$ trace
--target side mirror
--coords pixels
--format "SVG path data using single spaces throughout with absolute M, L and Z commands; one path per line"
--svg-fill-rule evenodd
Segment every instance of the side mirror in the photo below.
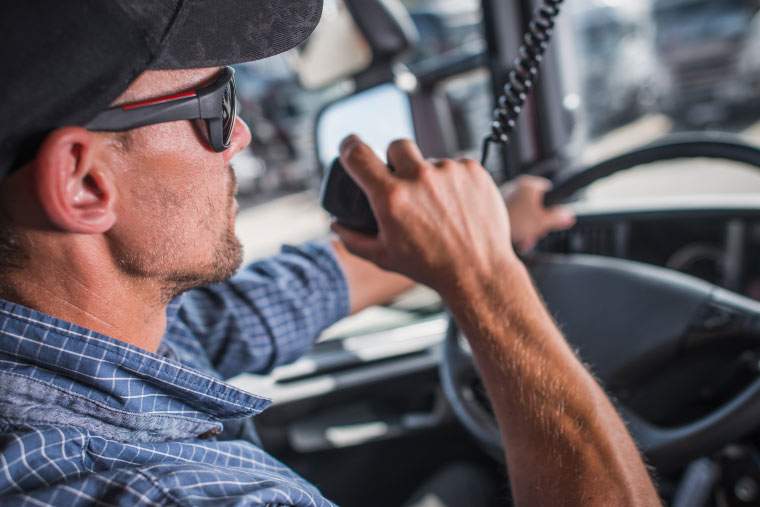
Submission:
M 317 158 L 322 168 L 328 167 L 334 158 L 338 156 L 340 141 L 353 132 L 360 137 L 384 160 L 387 147 L 390 142 L 399 138 L 416 139 L 411 105 L 408 95 L 393 83 L 386 83 L 359 92 L 331 103 L 324 107 L 317 116 L 315 130 Z

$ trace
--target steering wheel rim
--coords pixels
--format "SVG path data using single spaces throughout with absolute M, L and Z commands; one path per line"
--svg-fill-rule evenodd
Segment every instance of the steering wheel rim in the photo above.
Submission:
M 675 304 L 674 318 L 651 342 L 644 336 L 638 337 L 645 346 L 639 350 L 625 350 L 619 363 L 595 371 L 605 384 L 626 373 L 639 358 L 668 357 L 696 335 L 701 340 L 719 340 L 729 332 L 746 332 L 760 336 L 760 303 L 680 272 L 627 260 L 586 255 L 547 255 L 536 255 L 528 264 L 535 282 L 554 316 L 557 296 L 568 287 L 591 276 L 608 282 L 603 290 L 593 295 L 603 303 L 627 297 L 633 287 L 660 302 L 655 306 L 668 310 Z M 760 379 L 756 379 L 728 401 L 703 417 L 677 427 L 663 428 L 647 421 L 623 406 L 619 408 L 641 450 L 660 471 L 678 468 L 693 458 L 713 451 L 723 443 L 742 436 L 757 427 L 760 422 Z M 744 143 L 734 136 L 702 134 L 689 136 L 674 136 L 616 158 L 618 167 L 607 161 L 588 169 L 594 177 L 578 173 L 556 186 L 550 201 L 567 198 L 582 188 L 605 176 L 646 163 L 677 158 L 708 157 L 739 161 L 760 169 L 760 150 Z M 471 384 L 475 369 L 472 359 L 460 346 L 460 334 L 454 320 L 450 319 L 443 347 L 440 374 L 443 389 L 457 418 L 489 454 L 503 460 L 504 456 L 499 433 L 495 420 L 472 394 Z M 576 316 L 569 329 L 566 321 L 560 322 L 569 342 L 577 348 L 580 338 L 572 335 L 576 332 L 589 332 L 583 326 L 584 319 Z M 640 323 L 640 314 L 626 320 L 626 309 L 612 306 L 607 312 L 613 311 L 630 330 Z M 720 329 L 708 328 L 716 315 L 729 317 Z M 595 362 L 581 354 L 584 360 L 595 366 Z M 661 314 L 658 318 L 667 319 L 669 315 Z M 658 154 L 665 158 L 651 158 Z
M 736 135 L 719 132 L 692 132 L 667 135 L 659 140 L 600 162 L 589 167 L 572 169 L 566 172 L 567 175 L 554 182 L 554 188 L 546 193 L 544 200 L 546 206 L 555 205 L 567 200 L 580 190 L 598 180 L 641 165 L 657 162 L 687 158 L 708 158 L 729 160 L 746 164 L 760 169 L 760 150 L 756 147 L 748 144 Z

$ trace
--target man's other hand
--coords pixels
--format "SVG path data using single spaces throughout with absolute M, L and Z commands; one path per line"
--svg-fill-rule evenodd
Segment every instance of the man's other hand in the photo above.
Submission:
M 511 224 L 512 240 L 520 252 L 526 252 L 532 249 L 538 241 L 550 232 L 570 228 L 575 224 L 575 216 L 571 209 L 563 206 L 554 206 L 546 208 L 543 203 L 544 196 L 551 188 L 551 182 L 544 178 L 528 175 L 519 177 L 501 189 L 507 205 Z

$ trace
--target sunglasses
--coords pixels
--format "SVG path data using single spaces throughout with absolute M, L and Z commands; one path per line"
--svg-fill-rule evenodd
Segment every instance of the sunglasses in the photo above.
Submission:
M 114 131 L 118 132 L 153 124 L 182 120 L 204 120 L 206 137 L 211 148 L 217 152 L 221 152 L 229 148 L 237 115 L 237 101 L 234 82 L 234 70 L 230 67 L 224 67 L 219 76 L 213 83 L 198 89 L 117 106 L 104 110 L 85 126 L 91 131 Z

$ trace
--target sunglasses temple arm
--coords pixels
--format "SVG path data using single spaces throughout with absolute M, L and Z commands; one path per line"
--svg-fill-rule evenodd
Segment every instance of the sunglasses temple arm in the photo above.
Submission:
M 123 131 L 152 124 L 189 119 L 201 119 L 198 97 L 191 97 L 168 103 L 161 103 L 129 110 L 125 110 L 120 107 L 110 108 L 100 113 L 92 120 L 85 125 L 87 129 L 95 131 Z

